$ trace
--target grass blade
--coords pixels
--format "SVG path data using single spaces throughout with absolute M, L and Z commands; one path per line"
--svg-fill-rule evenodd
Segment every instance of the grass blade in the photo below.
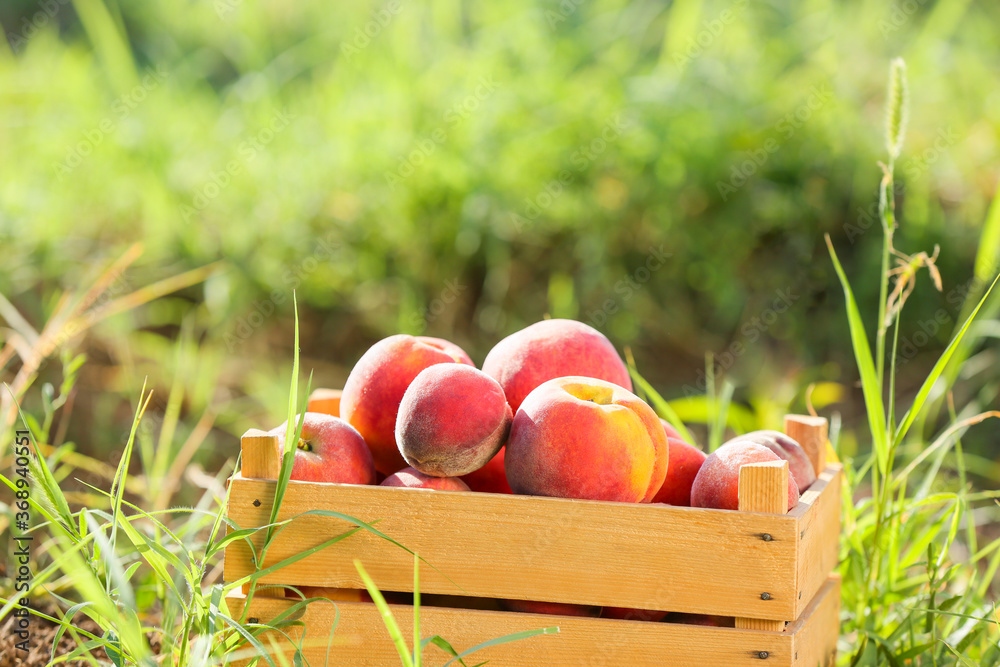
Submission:
M 559 633 L 559 629 L 556 625 L 551 627 L 519 632 L 492 639 L 477 645 L 460 654 L 448 662 L 442 667 L 448 667 L 454 662 L 485 648 L 515 641 L 518 641 L 540 635 Z
M 358 559 L 353 562 L 380 613 L 384 624 L 396 648 L 404 667 L 414 667 L 413 661 L 399 627 L 383 596 Z
M 861 378 L 864 400 L 880 471 L 884 474 L 888 464 L 889 450 L 885 422 L 885 409 L 882 399 L 880 386 L 867 336 L 853 292 L 837 256 L 828 233 L 825 238 L 831 258 L 845 295 L 847 312 L 853 349 Z
M 693 443 L 694 441 L 690 433 L 684 424 L 679 418 L 677 414 L 669 404 L 638 372 L 634 366 L 630 364 L 629 371 L 634 381 L 642 391 L 647 399 L 658 415 L 670 423 L 681 435 L 685 442 Z
M 905 414 L 895 434 L 895 441 L 900 442 L 903 438 L 922 409 L 935 384 L 960 344 L 968 329 L 989 297 L 998 280 L 1000 280 L 1000 274 L 998 274 L 977 305 L 940 357 L 918 392 L 911 407 Z

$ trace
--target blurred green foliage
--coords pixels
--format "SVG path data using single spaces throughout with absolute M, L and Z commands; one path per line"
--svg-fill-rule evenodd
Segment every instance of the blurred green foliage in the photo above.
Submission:
M 896 54 L 907 58 L 911 87 L 910 121 L 896 176 L 901 188 L 897 247 L 911 253 L 940 244 L 944 293 L 918 289 L 900 336 L 909 337 L 943 308 L 950 318 L 902 369 L 901 391 L 933 362 L 954 327 L 962 302 L 947 296 L 970 280 L 981 229 L 996 186 L 1000 91 L 995 45 L 1000 37 L 1000 5 L 962 0 L 895 2 L 594 1 L 472 3 L 453 0 L 341 3 L 234 0 L 123 3 L 116 0 L 15 0 L 0 9 L 10 49 L 0 49 L 0 249 L 0 290 L 38 327 L 62 292 L 87 284 L 131 243 L 142 240 L 146 253 L 120 278 L 123 292 L 221 258 L 228 264 L 204 284 L 103 322 L 94 333 L 84 386 L 134 397 L 146 374 L 165 399 L 178 377 L 189 390 L 181 406 L 192 422 L 210 406 L 229 432 L 281 417 L 291 337 L 291 290 L 296 288 L 302 313 L 304 368 L 316 368 L 316 385 L 338 386 L 364 348 L 383 335 L 400 331 L 453 338 L 479 362 L 497 339 L 547 314 L 590 321 L 621 347 L 633 346 L 638 366 L 669 397 L 705 390 L 704 353 L 714 352 L 719 372 L 740 384 L 739 402 L 798 402 L 808 381 L 855 382 L 841 300 L 821 236 L 831 233 L 866 313 L 877 300 L 879 249 L 876 209 L 887 63 Z M 127 402 L 93 393 L 79 436 L 128 423 Z

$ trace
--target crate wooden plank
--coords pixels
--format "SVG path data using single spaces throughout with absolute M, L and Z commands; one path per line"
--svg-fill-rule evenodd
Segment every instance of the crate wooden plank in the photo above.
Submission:
M 380 520 L 378 528 L 417 552 L 439 571 L 422 567 L 422 587 L 425 592 L 642 608 L 779 620 L 795 620 L 799 604 L 796 578 L 799 520 L 795 517 L 705 509 L 518 496 L 362 486 L 291 482 L 279 517 L 286 519 L 314 509 L 334 510 L 367 521 Z M 359 558 L 382 590 L 412 591 L 412 556 L 365 531 L 360 533 L 264 578 L 262 582 L 353 588 L 363 588 L 352 561 Z M 295 519 L 280 535 L 268 552 L 267 566 L 318 544 L 351 526 L 336 518 L 308 516 Z M 232 481 L 229 515 L 241 528 L 265 524 L 270 513 L 274 482 L 235 476 Z M 227 548 L 224 577 L 229 582 L 254 572 L 248 545 L 239 540 Z
M 793 636 L 793 665 L 804 667 L 835 667 L 837 650 L 836 646 L 839 633 L 840 589 L 840 576 L 830 576 L 810 604 L 805 610 L 800 620 L 788 626 L 786 632 Z
M 796 617 L 801 614 L 803 609 L 825 583 L 830 572 L 836 568 L 839 560 L 839 550 L 842 468 L 838 463 L 827 466 L 817 480 L 802 496 L 799 504 L 790 514 L 799 520 L 799 538 L 796 571 L 797 576 Z
M 756 667 L 763 658 L 770 667 L 832 667 L 838 631 L 839 582 L 832 578 L 807 608 L 804 616 L 783 632 L 583 618 L 477 610 L 425 607 L 421 611 L 422 636 L 441 635 L 460 651 L 505 634 L 555 626 L 560 632 L 484 649 L 473 656 L 477 663 L 485 660 L 507 667 L 575 667 L 579 665 L 615 667 L 619 665 L 693 667 Z M 330 603 L 321 601 L 309 604 L 301 618 L 306 629 L 304 655 L 312 665 L 351 665 L 355 667 L 378 667 L 398 665 L 398 657 L 373 603 Z M 265 622 L 290 606 L 290 600 L 255 598 L 249 615 Z M 408 642 L 412 636 L 412 607 L 392 604 L 393 612 Z M 241 612 L 246 599 L 237 594 L 227 600 L 234 615 Z M 447 658 L 432 646 L 424 656 L 434 664 Z M 329 663 L 326 659 L 331 626 L 338 623 L 330 644 Z
M 785 459 L 767 462 L 744 465 L 739 470 L 738 497 L 738 507 L 741 512 L 759 512 L 783 515 L 788 509 L 789 477 L 789 463 Z M 735 617 L 735 628 L 780 631 L 784 629 L 784 621 L 768 619 Z M 761 594 L 771 597 L 768 591 Z
M 307 411 L 312 412 L 317 412 L 335 416 L 339 416 L 342 391 L 338 389 L 317 388 L 310 394 L 307 404 Z

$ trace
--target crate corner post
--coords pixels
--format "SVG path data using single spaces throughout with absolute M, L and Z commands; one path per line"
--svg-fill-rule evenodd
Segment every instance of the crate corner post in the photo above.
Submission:
M 816 475 L 819 476 L 824 470 L 826 466 L 826 451 L 828 436 L 828 423 L 827 418 L 807 415 L 787 414 L 784 419 L 784 428 L 786 435 L 798 442 L 809 457 Z
M 789 473 L 789 465 L 787 460 L 781 460 L 743 465 L 740 469 L 738 487 L 739 511 L 783 514 L 787 513 Z M 785 624 L 783 620 L 735 617 L 736 628 L 758 630 L 783 631 Z

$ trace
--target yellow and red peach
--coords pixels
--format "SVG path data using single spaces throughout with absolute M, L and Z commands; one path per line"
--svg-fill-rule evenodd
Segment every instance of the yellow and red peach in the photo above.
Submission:
M 600 616 L 602 608 L 598 606 L 593 606 L 563 603 L 505 599 L 500 601 L 501 606 L 508 611 L 516 612 L 581 617 L 596 617 Z
M 468 356 L 452 343 L 438 339 L 399 334 L 383 339 L 371 347 L 361 358 L 350 373 L 343 390 L 339 408 L 342 417 L 359 431 L 371 450 L 376 469 L 383 474 L 390 474 L 406 465 L 395 440 L 395 425 L 399 405 L 408 386 L 419 373 L 432 365 L 444 363 L 460 363 L 472 365 Z
M 632 383 L 626 366 L 609 340 L 596 329 L 575 320 L 554 319 L 540 321 L 504 338 L 489 352 L 481 369 L 499 382 L 512 409 L 516 412 L 527 395 L 545 381 L 565 376 L 585 376 L 607 381 L 631 391 Z
M 739 510 L 739 471 L 742 465 L 782 460 L 773 452 L 764 446 L 748 441 L 734 441 L 725 444 L 707 457 L 696 476 L 691 489 L 691 507 L 697 507 L 734 510 Z M 789 474 L 788 493 L 788 511 L 798 503 L 799 493 L 793 478 Z
M 296 450 L 291 476 L 293 480 L 320 482 L 362 484 L 375 484 L 375 471 L 371 454 L 361 435 L 348 423 L 336 417 L 318 413 L 306 412 L 303 417 L 301 434 L 296 446 Z M 278 438 L 279 451 L 283 452 L 287 428 L 287 422 L 269 432 Z
M 660 490 L 652 500 L 656 503 L 664 503 L 677 506 L 691 506 L 691 489 L 693 482 L 706 458 L 706 454 L 695 447 L 679 439 L 668 436 L 669 450 L 669 465 L 667 475 Z
M 513 415 L 499 384 L 491 377 L 473 367 L 462 364 L 436 364 L 421 371 L 407 388 L 400 404 L 396 423 L 395 436 L 399 450 L 408 464 L 423 473 L 439 477 L 457 477 L 480 469 L 495 456 L 506 440 Z
M 438 477 L 426 475 L 410 466 L 388 476 L 379 486 L 411 488 L 419 488 L 449 491 L 470 491 L 469 487 L 460 479 L 456 477 Z
M 768 448 L 780 458 L 789 461 L 789 473 L 794 479 L 801 495 L 816 479 L 816 474 L 808 455 L 798 442 L 783 433 L 772 430 L 760 430 L 747 433 L 734 438 L 729 442 L 742 441 L 750 441 Z
M 471 490 L 478 492 L 499 493 L 511 494 L 512 491 L 506 477 L 505 464 L 505 455 L 506 447 L 502 447 L 495 456 L 481 468 L 461 477 L 467 483 Z
M 505 465 L 507 479 L 514 493 L 572 498 L 632 502 L 650 502 L 662 485 L 668 470 L 668 443 L 663 427 L 651 408 L 632 393 L 613 383 L 586 377 L 565 377 L 546 381 L 528 395 L 515 415 L 506 448 Z

